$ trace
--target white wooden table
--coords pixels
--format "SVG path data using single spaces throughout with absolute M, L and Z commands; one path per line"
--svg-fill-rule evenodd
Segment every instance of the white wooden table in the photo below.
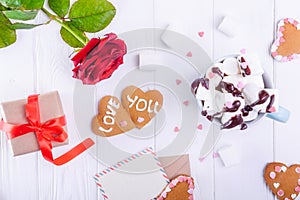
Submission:
M 300 59 L 285 63 L 280 63 L 272 59 L 269 49 L 275 35 L 277 22 L 282 18 L 289 17 L 300 20 L 300 3 L 296 0 L 254 0 L 248 1 L 226 0 L 189 0 L 185 1 L 163 0 L 131 0 L 123 1 L 111 0 L 117 9 L 117 15 L 108 27 L 96 35 L 102 35 L 110 32 L 121 33 L 142 28 L 164 28 L 169 24 L 178 25 L 178 31 L 194 41 L 202 47 L 213 60 L 232 54 L 238 53 L 242 49 L 258 54 L 264 64 L 264 68 L 272 78 L 274 86 L 280 90 L 280 104 L 292 111 L 290 119 L 286 124 L 275 122 L 267 118 L 263 119 L 254 126 L 242 132 L 238 131 L 231 131 L 224 134 L 216 146 L 215 150 L 227 145 L 234 145 L 241 155 L 239 164 L 231 167 L 225 167 L 219 157 L 214 159 L 211 153 L 202 163 L 198 159 L 200 150 L 207 133 L 209 125 L 206 119 L 199 117 L 200 121 L 203 125 L 203 130 L 199 131 L 197 137 L 188 151 L 190 158 L 192 175 L 195 180 L 196 188 L 194 196 L 196 200 L 251 200 L 255 199 L 264 200 L 275 199 L 263 181 L 263 169 L 268 162 L 278 161 L 290 164 L 300 163 L 299 147 L 300 135 L 298 131 L 300 115 L 298 84 L 300 69 Z M 32 31 L 18 31 L 18 41 L 13 45 L 0 50 L 0 100 L 5 101 L 23 98 L 32 93 L 42 93 L 57 89 L 60 93 L 68 122 L 70 145 L 58 148 L 55 152 L 55 156 L 63 153 L 83 139 L 76 133 L 76 126 L 73 115 L 73 93 L 75 80 L 71 78 L 72 74 L 72 66 L 69 57 L 73 49 L 69 48 L 61 39 L 58 33 L 59 28 L 54 22 L 48 26 L 36 28 Z M 11 156 L 5 134 L 0 135 L 0 200 L 8 200 L 63 199 L 86 200 L 103 199 L 97 189 L 93 176 L 104 167 L 89 153 L 85 153 L 61 167 L 57 167 L 45 161 L 39 152 L 16 157 Z M 236 20 L 239 30 L 232 39 L 219 31 L 217 27 L 224 16 L 230 16 Z M 36 22 L 40 22 L 46 20 L 41 12 Z M 201 31 L 205 32 L 202 38 L 197 34 Z

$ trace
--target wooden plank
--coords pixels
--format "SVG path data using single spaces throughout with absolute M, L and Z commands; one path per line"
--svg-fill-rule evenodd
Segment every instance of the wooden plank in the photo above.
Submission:
M 300 135 L 298 131 L 300 112 L 298 96 L 297 92 L 299 91 L 297 82 L 300 71 L 299 66 L 300 62 L 299 58 L 289 62 L 282 63 L 274 60 L 274 69 L 276 73 L 275 79 L 276 85 L 280 92 L 280 104 L 284 107 L 291 111 L 290 120 L 285 124 L 279 123 L 275 123 L 275 160 L 277 161 L 286 163 L 287 165 L 296 164 L 300 164 L 300 157 L 298 154 L 298 149 L 299 145 Z M 281 19 L 286 18 L 295 18 L 299 23 L 300 19 L 300 15 L 296 7 L 300 4 L 296 1 L 288 0 L 286 1 L 276 1 L 275 6 L 275 26 L 277 32 L 277 24 Z
M 216 162 L 215 169 L 215 199 L 263 199 L 271 199 L 272 195 L 268 192 L 262 176 L 264 167 L 267 162 L 273 159 L 273 124 L 272 120 L 264 118 L 254 126 L 244 131 L 229 131 L 223 135 L 216 148 L 217 150 L 227 145 L 233 145 L 240 154 L 240 164 L 230 167 L 225 167 L 221 161 Z M 274 6 L 272 1 L 248 1 L 243 3 L 232 0 L 228 1 L 214 1 L 214 24 L 215 28 L 214 37 L 214 58 L 218 59 L 227 55 L 240 53 L 240 49 L 246 49 L 247 52 L 258 54 L 263 64 L 265 71 L 269 73 L 272 79 L 273 71 L 273 64 L 268 52 L 270 44 L 270 40 L 273 34 L 273 12 Z M 217 28 L 225 16 L 230 17 L 235 25 L 234 27 L 239 27 L 235 32 L 235 36 L 231 38 L 220 32 Z
M 18 31 L 18 39 L 16 43 L 6 48 L 0 50 L 0 61 L 1 59 L 0 67 L 1 71 L 0 78 L 0 100 L 4 102 L 18 99 L 25 98 L 29 95 L 35 92 L 35 83 L 36 79 L 35 75 L 36 67 L 34 60 L 34 34 L 24 31 Z M 12 156 L 11 150 L 5 134 L 1 132 L 1 138 L 0 145 L 1 149 L 0 158 L 0 169 L 1 173 L 0 178 L 0 199 L 6 200 L 7 199 L 37 199 L 38 197 L 37 183 L 36 171 L 37 169 L 37 153 L 33 153 L 16 157 Z M 29 179 L 31 184 L 27 184 Z
M 170 24 L 170 29 L 184 35 L 199 44 L 208 54 L 211 58 L 213 50 L 213 1 L 195 0 L 189 0 L 184 3 L 180 3 L 169 0 L 161 1 L 156 0 L 155 2 L 155 13 L 154 15 L 155 19 L 154 23 L 157 28 L 165 28 Z M 196 134 L 198 134 L 192 144 L 188 151 L 190 156 L 190 161 L 192 177 L 195 179 L 195 186 L 194 199 L 214 199 L 214 181 L 213 170 L 214 161 L 212 156 L 208 156 L 203 162 L 199 161 L 200 150 L 209 129 L 209 122 L 200 116 L 199 123 L 203 124 L 203 129 Z

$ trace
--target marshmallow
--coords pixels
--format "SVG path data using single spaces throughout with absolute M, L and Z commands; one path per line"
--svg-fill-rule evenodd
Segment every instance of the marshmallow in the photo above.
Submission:
M 247 76 L 245 77 L 245 81 L 247 84 L 252 83 L 256 84 L 259 88 L 263 89 L 265 86 L 264 81 L 262 75 L 250 75 L 252 76 Z
M 258 95 L 261 90 L 261 88 L 254 83 L 250 83 L 246 84 L 242 91 L 245 97 L 246 101 L 247 104 L 251 104 L 258 100 Z
M 218 30 L 225 34 L 226 35 L 230 37 L 234 37 L 237 31 L 238 31 L 239 23 L 238 23 L 232 18 L 228 16 L 225 16 L 222 20 L 218 27 Z
M 236 74 L 238 75 L 225 76 L 223 79 L 224 82 L 228 83 L 232 83 L 237 89 L 242 90 L 242 88 L 247 84 L 247 80 L 240 74 Z
M 228 58 L 226 58 L 223 62 L 221 68 L 222 72 L 227 75 L 235 75 L 240 73 L 239 63 L 238 62 L 236 58 L 232 57 Z

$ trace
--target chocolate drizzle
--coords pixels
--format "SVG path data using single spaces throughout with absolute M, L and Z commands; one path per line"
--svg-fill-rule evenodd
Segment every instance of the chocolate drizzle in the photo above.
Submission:
M 219 67 L 212 67 L 212 72 L 219 75 L 219 76 L 223 78 L 224 76 L 223 77 L 223 72 L 221 71 Z
M 232 117 L 231 118 L 231 119 L 224 123 L 221 127 L 223 129 L 229 129 L 237 126 L 243 124 L 243 122 L 244 122 L 241 114 L 237 114 L 239 115 L 236 115 Z
M 251 104 L 250 106 L 253 107 L 257 105 L 259 105 L 265 103 L 269 97 L 269 95 L 265 90 L 261 90 L 259 93 L 259 99 Z
M 272 106 L 273 106 L 275 99 L 275 98 L 274 94 L 270 96 L 270 101 L 268 105 L 267 106 L 266 111 L 268 112 L 272 112 L 270 111 L 269 111 Z
M 244 58 L 244 57 L 239 58 L 242 60 L 240 60 L 240 64 L 241 66 L 243 62 L 244 64 L 245 62 L 246 66 L 241 67 L 242 76 L 245 77 L 247 75 L 251 75 L 251 69 L 250 69 L 248 64 L 247 64 L 245 59 Z
M 196 95 L 200 82 L 200 78 L 199 78 L 195 80 L 194 80 L 191 85 L 191 89 L 193 94 Z
M 228 82 L 221 81 L 219 85 L 215 88 L 218 89 L 223 89 L 229 93 L 230 93 L 235 97 L 239 97 L 243 98 L 241 91 L 235 87 L 232 83 L 228 83 Z
M 223 109 L 225 113 L 226 112 L 236 112 L 239 108 L 241 104 L 242 103 L 238 100 L 235 100 L 232 104 L 232 106 L 230 108 L 226 107 Z

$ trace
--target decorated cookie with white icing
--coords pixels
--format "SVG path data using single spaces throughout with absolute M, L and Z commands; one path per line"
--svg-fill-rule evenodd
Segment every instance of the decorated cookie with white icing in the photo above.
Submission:
M 150 122 L 160 110 L 162 108 L 163 102 L 163 97 L 161 93 L 157 90 L 150 90 L 146 92 L 134 86 L 128 86 L 123 90 L 122 97 L 122 103 L 124 107 L 128 112 L 132 120 L 136 127 L 140 129 Z
M 191 200 L 195 199 L 193 197 L 194 185 L 193 178 L 188 176 L 182 175 L 181 175 L 170 181 L 170 182 L 156 199 L 157 200 Z
M 136 127 L 135 126 L 134 124 L 131 120 L 130 116 L 127 112 L 123 107 L 120 101 L 117 97 L 111 96 L 105 96 L 100 100 L 98 108 L 98 115 L 93 118 L 92 123 L 92 129 L 95 134 L 106 137 L 112 136 L 126 132 Z
M 291 200 L 296 199 L 300 191 L 300 165 L 296 164 L 292 165 L 289 167 L 282 163 L 277 162 L 273 162 L 268 164 L 265 168 L 264 175 L 265 180 L 267 184 L 273 193 L 275 195 L 276 195 L 279 200 Z

